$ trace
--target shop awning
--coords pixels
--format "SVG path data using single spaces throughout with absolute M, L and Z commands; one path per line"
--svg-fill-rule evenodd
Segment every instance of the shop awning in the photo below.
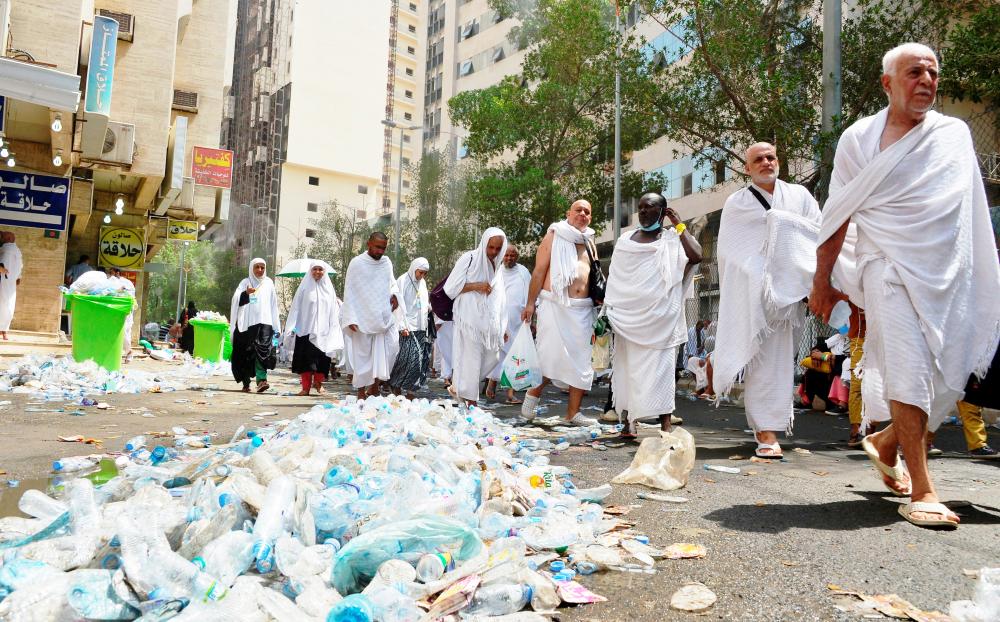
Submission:
M 45 106 L 49 109 L 76 113 L 80 99 L 80 76 L 66 73 L 42 66 L 7 58 L 0 58 L 0 94 L 9 98 Z

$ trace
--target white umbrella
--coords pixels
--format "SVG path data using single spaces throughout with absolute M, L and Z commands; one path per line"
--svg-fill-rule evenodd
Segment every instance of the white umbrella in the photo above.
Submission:
M 312 259 L 306 257 L 293 260 L 286 264 L 276 275 L 280 277 L 303 277 L 308 273 L 312 262 L 317 261 L 324 267 L 327 275 L 331 276 L 337 272 L 325 261 Z

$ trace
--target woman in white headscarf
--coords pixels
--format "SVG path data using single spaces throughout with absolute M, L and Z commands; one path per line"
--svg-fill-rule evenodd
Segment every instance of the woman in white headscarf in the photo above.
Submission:
M 421 388 L 426 382 L 430 365 L 431 344 L 428 334 L 428 322 L 429 294 L 425 278 L 430 267 L 427 258 L 419 257 L 412 261 L 408 271 L 397 279 L 404 322 L 399 326 L 400 338 L 400 350 L 390 375 L 389 386 L 397 396 L 405 391 L 406 397 L 412 399 L 415 391 Z
M 309 272 L 303 279 L 294 296 L 289 314 L 286 320 L 286 327 L 296 336 L 292 362 L 292 372 L 300 375 L 301 387 L 300 396 L 308 395 L 311 387 L 320 395 L 325 393 L 322 384 L 331 371 L 331 358 L 344 349 L 344 340 L 340 322 L 340 302 L 322 262 L 312 261 Z
M 454 334 L 452 363 L 453 367 L 452 385 L 448 388 L 452 395 L 473 405 L 478 404 L 480 383 L 497 364 L 501 346 L 507 338 L 506 293 L 501 265 L 507 246 L 506 234 L 499 228 L 491 227 L 484 232 L 478 248 L 463 253 L 456 263 L 444 287 L 445 293 L 453 300 Z
M 243 279 L 233 294 L 230 313 L 230 329 L 232 333 L 232 348 L 231 365 L 234 378 L 243 384 L 243 392 L 250 392 L 251 377 L 255 379 L 258 394 L 268 390 L 267 370 L 276 368 L 275 338 L 281 331 L 277 299 L 273 282 L 266 274 L 266 262 L 261 258 L 255 258 L 250 262 L 248 278 Z

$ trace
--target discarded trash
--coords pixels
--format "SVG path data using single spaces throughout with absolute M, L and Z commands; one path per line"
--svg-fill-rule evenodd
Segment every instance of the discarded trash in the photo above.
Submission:
M 643 440 L 630 466 L 624 471 L 612 479 L 612 483 L 625 484 L 639 484 L 663 490 L 675 490 L 685 486 L 695 460 L 695 446 L 694 439 L 688 431 L 678 427 L 669 432 L 661 432 L 659 436 L 647 438 Z
M 979 571 L 973 599 L 969 601 L 951 601 L 949 608 L 949 614 L 955 622 L 984 622 L 990 620 L 1000 620 L 1000 568 L 984 568 Z
M 676 543 L 669 546 L 665 549 L 665 557 L 668 559 L 679 559 L 702 558 L 706 556 L 707 552 L 704 546 L 698 544 L 686 543 Z
M 685 584 L 672 595 L 670 602 L 671 608 L 683 611 L 696 612 L 704 611 L 712 607 L 715 603 L 717 599 L 715 593 L 702 583 L 696 582 L 691 582 Z
M 673 503 L 686 503 L 690 500 L 684 497 L 664 495 L 653 493 L 643 493 L 641 492 L 637 494 L 637 498 L 641 499 Z
M 606 600 L 574 581 L 575 577 L 605 571 L 655 573 L 655 563 L 666 555 L 598 505 L 613 491 L 610 485 L 587 489 L 574 486 L 568 468 L 549 464 L 547 440 L 518 438 L 512 429 L 478 408 L 457 408 L 448 403 L 377 398 L 320 404 L 291 421 L 276 421 L 236 433 L 228 444 L 214 445 L 196 421 L 161 432 L 115 440 L 116 459 L 87 456 L 58 459 L 53 467 L 65 480 L 54 497 L 35 490 L 23 495 L 20 508 L 32 518 L 0 523 L 0 549 L 5 563 L 0 574 L 0 619 L 18 619 L 29 609 L 33 619 L 61 619 L 62 612 L 88 619 L 167 619 L 182 610 L 184 619 L 245 619 L 406 620 L 517 615 L 510 620 L 539 620 L 521 609 L 549 611 L 563 603 L 591 603 Z M 550 579 L 539 566 L 557 558 L 563 567 Z M 83 435 L 62 439 L 83 443 Z M 626 555 L 642 563 L 625 564 Z
M 869 596 L 858 592 L 845 590 L 835 584 L 828 584 L 827 586 L 835 596 L 850 597 L 850 600 L 837 607 L 841 610 L 864 615 L 874 615 L 881 614 L 892 618 L 909 619 L 919 622 L 945 622 L 952 619 L 937 611 L 928 612 L 920 609 L 896 594 L 878 595 Z M 971 618 L 969 622 L 978 622 L 978 618 Z
M 708 464 L 703 464 L 704 470 L 714 471 L 718 472 L 734 474 L 739 474 L 742 470 L 739 468 Z

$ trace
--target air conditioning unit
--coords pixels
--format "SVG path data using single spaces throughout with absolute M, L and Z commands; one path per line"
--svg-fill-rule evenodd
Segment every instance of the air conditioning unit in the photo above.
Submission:
M 132 124 L 109 122 L 101 154 L 98 159 L 102 161 L 132 165 L 135 143 L 135 126 Z
M 196 113 L 198 112 L 198 93 L 196 92 L 174 89 L 173 93 L 172 108 L 178 110 Z
M 105 9 L 99 9 L 98 15 L 113 19 L 119 23 L 118 39 L 130 42 L 133 42 L 134 34 L 135 20 L 134 15 L 126 13 L 113 11 Z

